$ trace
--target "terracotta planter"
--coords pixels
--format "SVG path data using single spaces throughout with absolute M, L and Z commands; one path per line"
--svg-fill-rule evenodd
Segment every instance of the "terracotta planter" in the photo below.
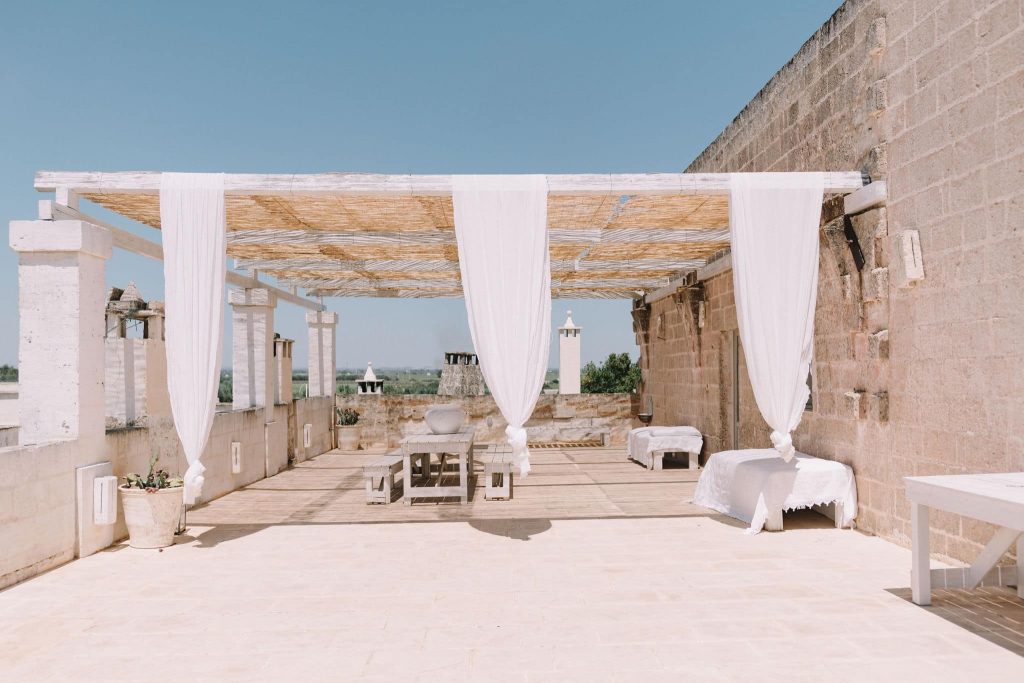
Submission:
M 131 547 L 148 549 L 172 546 L 183 502 L 183 487 L 162 489 L 152 492 L 135 488 L 128 488 L 123 486 L 118 488 L 121 493 L 126 526 L 129 533 L 129 543 Z
M 360 443 L 360 429 L 358 425 L 337 425 L 337 431 L 338 449 L 351 451 L 358 450 Z

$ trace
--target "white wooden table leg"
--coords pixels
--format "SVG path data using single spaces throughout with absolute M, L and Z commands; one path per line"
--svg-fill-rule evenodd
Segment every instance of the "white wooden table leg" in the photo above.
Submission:
M 468 501 L 468 480 L 467 461 L 470 456 L 464 453 L 459 455 L 459 465 L 460 497 L 461 504 L 466 504 Z
M 410 454 L 404 453 L 403 456 L 403 500 L 405 505 L 411 505 L 412 501 L 412 477 L 411 458 Z
M 931 581 L 929 531 L 929 507 L 918 503 L 912 503 L 911 510 L 912 536 L 912 569 L 911 573 L 912 593 L 912 601 L 919 605 L 931 605 Z
M 652 454 L 652 470 L 659 471 L 663 469 L 663 462 L 664 452 L 657 452 Z
M 1017 594 L 1019 598 L 1024 599 L 1024 532 L 1018 537 L 1016 545 L 1017 565 Z
M 968 579 L 964 588 L 973 589 L 980 585 L 985 576 L 993 569 L 1018 538 L 1019 534 L 1016 530 L 1001 526 L 968 570 Z

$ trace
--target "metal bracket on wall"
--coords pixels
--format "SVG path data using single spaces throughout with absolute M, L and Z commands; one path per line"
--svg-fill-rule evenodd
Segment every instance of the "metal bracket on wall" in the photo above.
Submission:
M 855 230 L 850 215 L 844 215 L 843 219 L 844 233 L 845 238 L 848 244 L 858 272 L 863 270 L 866 261 Z

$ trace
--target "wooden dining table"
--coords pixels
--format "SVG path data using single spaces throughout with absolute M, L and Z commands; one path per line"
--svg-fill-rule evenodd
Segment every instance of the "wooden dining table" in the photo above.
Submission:
M 432 499 L 458 497 L 463 504 L 468 502 L 469 490 L 474 467 L 473 453 L 474 437 L 474 429 L 469 427 L 453 434 L 433 434 L 411 435 L 404 438 L 400 442 L 403 459 L 403 500 L 406 505 L 411 505 L 414 499 Z M 438 477 L 434 484 L 427 483 L 414 485 L 412 466 L 414 459 L 421 458 L 421 466 L 429 475 L 431 464 L 431 460 L 436 455 L 440 461 Z M 441 486 L 447 460 L 453 457 L 458 458 L 458 485 Z M 422 477 L 420 481 L 429 482 L 429 477 Z

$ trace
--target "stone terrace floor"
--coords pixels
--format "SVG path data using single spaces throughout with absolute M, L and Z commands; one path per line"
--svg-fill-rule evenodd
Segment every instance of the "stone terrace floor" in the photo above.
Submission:
M 931 609 L 909 603 L 910 551 L 874 537 L 834 528 L 813 512 L 787 515 L 787 532 L 747 536 L 740 524 L 684 502 L 692 495 L 696 474 L 680 468 L 653 473 L 628 462 L 616 449 L 536 450 L 534 474 L 516 484 L 513 502 L 484 501 L 481 490 L 467 507 L 448 502 L 366 507 L 359 465 L 371 455 L 331 452 L 191 512 L 188 535 L 166 551 L 134 551 L 123 544 L 0 592 L 0 681 L 288 681 L 407 680 L 568 681 L 764 681 L 1015 680 L 1024 676 L 1024 605 L 1010 590 L 938 591 Z

